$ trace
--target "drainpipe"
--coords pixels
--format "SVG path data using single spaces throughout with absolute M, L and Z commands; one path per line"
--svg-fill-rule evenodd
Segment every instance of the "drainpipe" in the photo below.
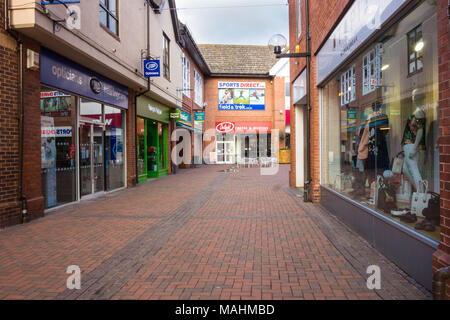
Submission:
M 135 162 L 136 168 L 136 184 L 138 184 L 139 178 L 138 171 L 138 167 L 137 144 L 138 140 L 137 133 L 137 121 L 138 117 L 137 112 L 137 98 L 149 92 L 151 87 L 150 78 L 148 78 L 147 81 L 147 89 L 142 92 L 136 94 L 135 97 L 134 101 L 135 111 L 135 128 L 134 132 L 135 136 L 136 158 Z M 147 12 L 147 54 L 146 58 L 149 59 L 150 55 L 150 1 L 146 0 Z
M 306 84 L 307 88 L 306 123 L 306 151 L 307 155 L 306 159 L 307 171 L 307 180 L 305 181 L 304 192 L 304 202 L 313 202 L 312 188 L 311 165 L 311 153 L 310 141 L 311 133 L 310 135 L 311 123 L 311 73 L 311 56 L 308 56 L 306 68 L 307 72 L 307 82 Z M 309 21 L 309 0 L 305 0 L 305 5 L 306 17 L 305 21 L 307 30 L 306 31 L 306 52 L 311 52 L 311 37 Z
M 445 293 L 446 295 L 446 281 L 450 279 L 450 265 L 449 267 L 443 268 L 436 271 L 433 277 L 432 287 L 432 291 L 434 300 L 445 300 L 446 298 Z
M 18 165 L 19 169 L 18 194 L 19 201 L 21 202 L 21 215 L 22 223 L 26 223 L 28 219 L 27 220 L 28 211 L 27 204 L 27 200 L 23 193 L 23 147 L 24 127 L 23 123 L 24 115 L 24 92 L 23 87 L 24 81 L 23 52 L 23 42 L 20 38 L 18 34 L 9 29 L 9 15 L 8 0 L 5 0 L 4 3 L 5 27 L 6 32 L 12 37 L 16 40 L 19 46 L 18 52 L 19 58 L 19 101 L 19 110 L 18 114 L 19 126 L 19 135 L 18 139 L 19 145 L 19 161 Z

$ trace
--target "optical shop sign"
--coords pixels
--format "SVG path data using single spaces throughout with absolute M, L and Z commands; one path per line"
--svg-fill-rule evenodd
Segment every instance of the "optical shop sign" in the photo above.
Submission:
M 317 55 L 317 84 L 321 83 L 348 57 L 366 40 L 375 32 L 407 1 L 405 0 L 356 0 L 353 4 L 324 45 Z
M 126 109 L 128 109 L 128 90 L 123 86 L 73 62 L 43 47 L 41 49 L 41 83 L 63 90 L 64 90 L 89 98 Z
M 266 87 L 265 82 L 219 82 L 218 86 L 219 92 L 219 110 L 224 111 L 258 111 L 265 110 L 265 89 Z

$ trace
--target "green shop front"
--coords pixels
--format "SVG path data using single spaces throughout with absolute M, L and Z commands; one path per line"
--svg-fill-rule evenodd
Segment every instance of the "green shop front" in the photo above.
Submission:
M 146 182 L 148 179 L 157 178 L 167 175 L 169 166 L 168 159 L 169 154 L 168 145 L 168 134 L 170 109 L 162 104 L 145 96 L 140 96 L 137 100 L 137 163 L 139 179 L 139 183 Z

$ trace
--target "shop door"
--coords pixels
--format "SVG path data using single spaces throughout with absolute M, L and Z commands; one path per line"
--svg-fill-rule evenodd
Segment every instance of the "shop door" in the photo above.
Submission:
M 80 124 L 80 193 L 81 197 L 85 197 L 105 190 L 104 185 L 105 178 L 104 153 L 104 127 L 93 124 Z
M 234 163 L 235 153 L 235 142 L 233 141 L 217 141 L 216 150 L 217 148 L 217 163 L 220 164 L 232 164 Z

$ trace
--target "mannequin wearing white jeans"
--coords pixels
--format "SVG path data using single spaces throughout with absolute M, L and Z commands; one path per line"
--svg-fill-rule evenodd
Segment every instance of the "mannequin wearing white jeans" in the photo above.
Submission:
M 419 154 L 417 148 L 415 144 L 406 144 L 403 148 L 405 155 L 404 167 L 403 169 L 406 176 L 413 186 L 418 190 L 419 183 L 422 179 L 418 164 L 419 160 Z

